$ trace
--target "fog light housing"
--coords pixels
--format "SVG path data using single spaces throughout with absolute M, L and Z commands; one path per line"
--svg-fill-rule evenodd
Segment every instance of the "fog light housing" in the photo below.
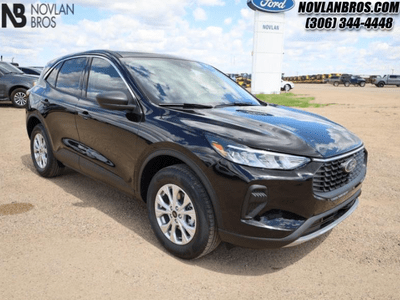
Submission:
M 241 216 L 243 220 L 248 220 L 252 219 L 267 205 L 268 195 L 268 191 L 267 187 L 260 185 L 251 185 L 247 191 L 245 199 L 243 203 Z

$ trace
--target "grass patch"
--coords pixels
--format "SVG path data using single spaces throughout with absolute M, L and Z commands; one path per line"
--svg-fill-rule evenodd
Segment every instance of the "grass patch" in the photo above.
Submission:
M 257 94 L 256 97 L 261 100 L 270 103 L 292 107 L 299 107 L 303 108 L 312 107 L 321 107 L 326 106 L 326 104 L 322 104 L 312 103 L 309 102 L 315 100 L 315 97 L 302 97 L 302 95 L 298 95 L 291 93 L 283 93 L 281 94 Z

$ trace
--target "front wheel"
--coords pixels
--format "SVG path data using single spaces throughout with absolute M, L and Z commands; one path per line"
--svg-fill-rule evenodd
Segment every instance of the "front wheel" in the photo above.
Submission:
M 349 87 L 350 86 L 350 82 L 345 82 L 344 85 L 345 87 Z
M 31 134 L 30 149 L 31 147 L 31 157 L 35 167 L 39 174 L 44 177 L 54 177 L 60 174 L 63 167 L 61 163 L 57 161 L 53 154 L 52 148 L 46 131 L 42 124 L 36 125 Z
M 285 92 L 291 91 L 290 90 L 291 88 L 289 84 L 286 84 L 284 87 Z
M 23 108 L 26 106 L 27 102 L 27 90 L 24 88 L 17 88 L 12 92 L 10 97 L 11 99 L 11 101 L 14 107 L 19 108 Z
M 339 86 L 339 82 L 336 81 L 332 84 L 336 87 Z
M 364 87 L 366 83 L 364 82 L 362 82 L 358 85 L 360 85 L 360 87 Z
M 149 219 L 153 230 L 156 236 L 161 243 L 169 252 L 178 257 L 186 259 L 192 259 L 200 257 L 207 254 L 216 248 L 220 242 L 211 201 L 203 185 L 191 169 L 185 165 L 181 164 L 171 166 L 160 170 L 152 179 L 148 190 L 147 203 Z
M 385 84 L 383 82 L 379 82 L 377 86 L 381 88 L 384 87 Z

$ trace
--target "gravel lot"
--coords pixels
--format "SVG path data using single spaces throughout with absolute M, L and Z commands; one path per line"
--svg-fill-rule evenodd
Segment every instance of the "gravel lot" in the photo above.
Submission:
M 297 84 L 294 93 L 315 96 L 318 103 L 335 103 L 326 107 L 306 109 L 325 116 L 345 126 L 363 139 L 369 152 L 368 172 L 360 199 L 360 205 L 353 215 L 332 231 L 317 240 L 296 247 L 277 250 L 251 250 L 222 244 L 210 255 L 195 261 L 179 260 L 166 253 L 154 237 L 147 219 L 145 205 L 113 189 L 70 170 L 62 176 L 50 180 L 39 177 L 35 171 L 30 157 L 29 142 L 25 128 L 25 111 L 12 108 L 11 104 L 0 102 L 0 215 L 0 256 L 0 299 L 193 299 L 400 299 L 400 88 L 352 87 Z

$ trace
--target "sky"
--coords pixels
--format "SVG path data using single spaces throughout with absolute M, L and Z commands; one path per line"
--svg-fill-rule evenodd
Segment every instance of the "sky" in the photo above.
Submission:
M 55 58 L 71 53 L 95 49 L 103 49 L 150 52 L 169 54 L 204 62 L 210 64 L 227 73 L 251 73 L 253 43 L 254 13 L 247 5 L 247 0 L 121 0 L 109 3 L 102 0 L 50 1 L 38 2 L 23 0 L 19 0 L 15 2 L 1 1 L 10 5 L 21 2 L 25 5 L 28 22 L 24 28 L 13 28 L 9 21 L 8 28 L 0 28 L 0 53 L 5 61 L 14 61 L 23 66 L 42 66 Z M 292 10 L 285 13 L 284 53 L 282 71 L 287 76 L 333 73 L 349 73 L 363 75 L 374 75 L 391 73 L 400 74 L 400 17 L 395 15 L 394 29 L 387 31 L 368 31 L 364 29 L 356 31 L 306 31 L 304 27 L 307 16 L 298 14 L 298 0 Z M 56 16 L 54 28 L 31 28 L 30 15 L 32 6 L 40 3 L 57 4 L 58 10 L 61 4 L 74 4 L 74 14 Z

